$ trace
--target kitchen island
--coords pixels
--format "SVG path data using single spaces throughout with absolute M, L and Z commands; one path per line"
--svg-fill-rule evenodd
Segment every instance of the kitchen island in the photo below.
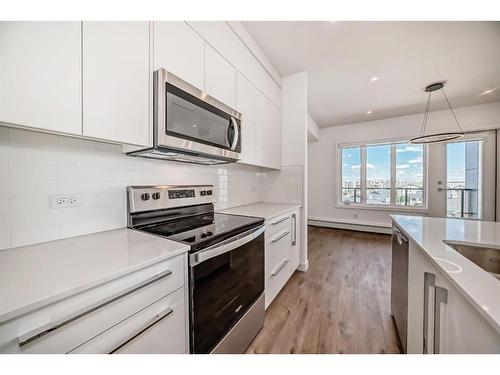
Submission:
M 408 353 L 500 353 L 500 280 L 453 248 L 458 245 L 477 248 L 500 249 L 500 223 L 398 215 L 392 215 L 393 224 L 409 239 L 408 256 Z

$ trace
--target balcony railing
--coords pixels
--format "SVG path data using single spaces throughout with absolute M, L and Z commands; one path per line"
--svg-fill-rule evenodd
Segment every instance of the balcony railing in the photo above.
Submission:
M 406 187 L 402 188 L 398 187 L 399 188 L 395 188 L 396 192 L 396 205 L 403 206 L 421 206 L 423 203 L 423 188 Z M 361 203 L 361 188 L 358 187 L 354 188 L 350 188 L 342 187 L 342 196 L 344 197 L 344 192 L 348 193 L 347 195 L 351 198 L 349 202 L 352 203 Z M 390 192 L 391 188 L 384 187 L 376 188 L 367 187 L 366 189 L 367 193 L 385 190 Z M 385 202 L 380 204 L 386 204 Z M 370 204 L 376 204 L 374 203 L 369 203 Z
M 477 189 L 457 188 L 447 188 L 447 216 L 450 217 L 470 218 L 477 214 L 477 212 L 474 212 L 473 207 L 472 201 L 473 197 L 472 193 L 477 191 Z

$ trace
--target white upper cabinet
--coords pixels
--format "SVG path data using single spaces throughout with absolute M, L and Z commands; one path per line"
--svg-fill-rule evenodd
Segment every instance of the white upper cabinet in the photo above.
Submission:
M 242 144 L 242 157 L 241 161 L 248 164 L 255 164 L 256 160 L 256 123 L 255 119 L 256 111 L 256 89 L 254 85 L 245 78 L 242 74 L 238 72 L 237 77 L 236 109 L 242 114 L 241 128 Z
M 205 43 L 205 91 L 210 95 L 234 109 L 236 105 L 236 69 L 221 55 L 209 45 Z
M 273 103 L 269 102 L 271 115 L 270 114 L 271 128 L 271 139 L 269 143 L 271 147 L 269 153 L 270 151 L 270 166 L 273 168 L 280 169 L 281 165 L 281 114 L 280 109 L 276 107 Z
M 146 146 L 150 144 L 150 83 L 149 22 L 84 22 L 83 27 L 83 135 L 123 143 Z
M 74 134 L 81 134 L 82 129 L 81 118 L 81 22 L 0 22 L 0 122 L 4 122 L 52 131 Z
M 265 96 L 258 90 L 256 93 L 256 110 L 255 114 L 256 122 L 256 141 L 255 145 L 256 151 L 256 157 L 255 164 L 259 166 L 270 167 L 269 159 L 270 139 L 269 135 L 270 121 L 270 107 L 269 102 Z
M 204 89 L 204 40 L 188 25 L 184 22 L 176 21 L 153 22 L 153 35 L 154 43 L 153 62 L 154 69 L 164 68 L 196 87 L 202 90 Z

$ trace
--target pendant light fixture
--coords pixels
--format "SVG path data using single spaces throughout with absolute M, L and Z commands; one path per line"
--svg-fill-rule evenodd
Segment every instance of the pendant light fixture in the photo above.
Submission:
M 464 133 L 445 93 L 444 88 L 445 82 L 438 82 L 429 85 L 425 88 L 425 92 L 428 92 L 428 97 L 424 114 L 424 118 L 422 124 L 421 135 L 413 138 L 409 140 L 409 143 L 416 144 L 424 144 L 435 143 L 448 142 L 454 140 L 459 139 L 464 137 Z M 432 92 L 436 91 L 441 90 L 446 101 L 457 125 L 459 130 L 458 132 L 433 133 L 427 134 L 425 132 L 427 123 L 429 116 L 431 97 Z

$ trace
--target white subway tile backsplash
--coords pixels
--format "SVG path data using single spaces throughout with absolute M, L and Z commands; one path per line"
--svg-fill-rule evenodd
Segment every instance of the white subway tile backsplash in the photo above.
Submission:
M 129 157 L 122 153 L 121 146 L 80 139 L 0 127 L 0 249 L 118 228 L 127 226 L 127 214 L 126 187 L 130 185 L 182 184 L 211 184 L 215 186 L 216 209 L 262 201 L 263 187 L 265 176 L 258 168 L 244 165 L 212 166 L 202 166 Z M 51 195 L 77 194 L 81 201 L 80 207 L 51 209 Z

